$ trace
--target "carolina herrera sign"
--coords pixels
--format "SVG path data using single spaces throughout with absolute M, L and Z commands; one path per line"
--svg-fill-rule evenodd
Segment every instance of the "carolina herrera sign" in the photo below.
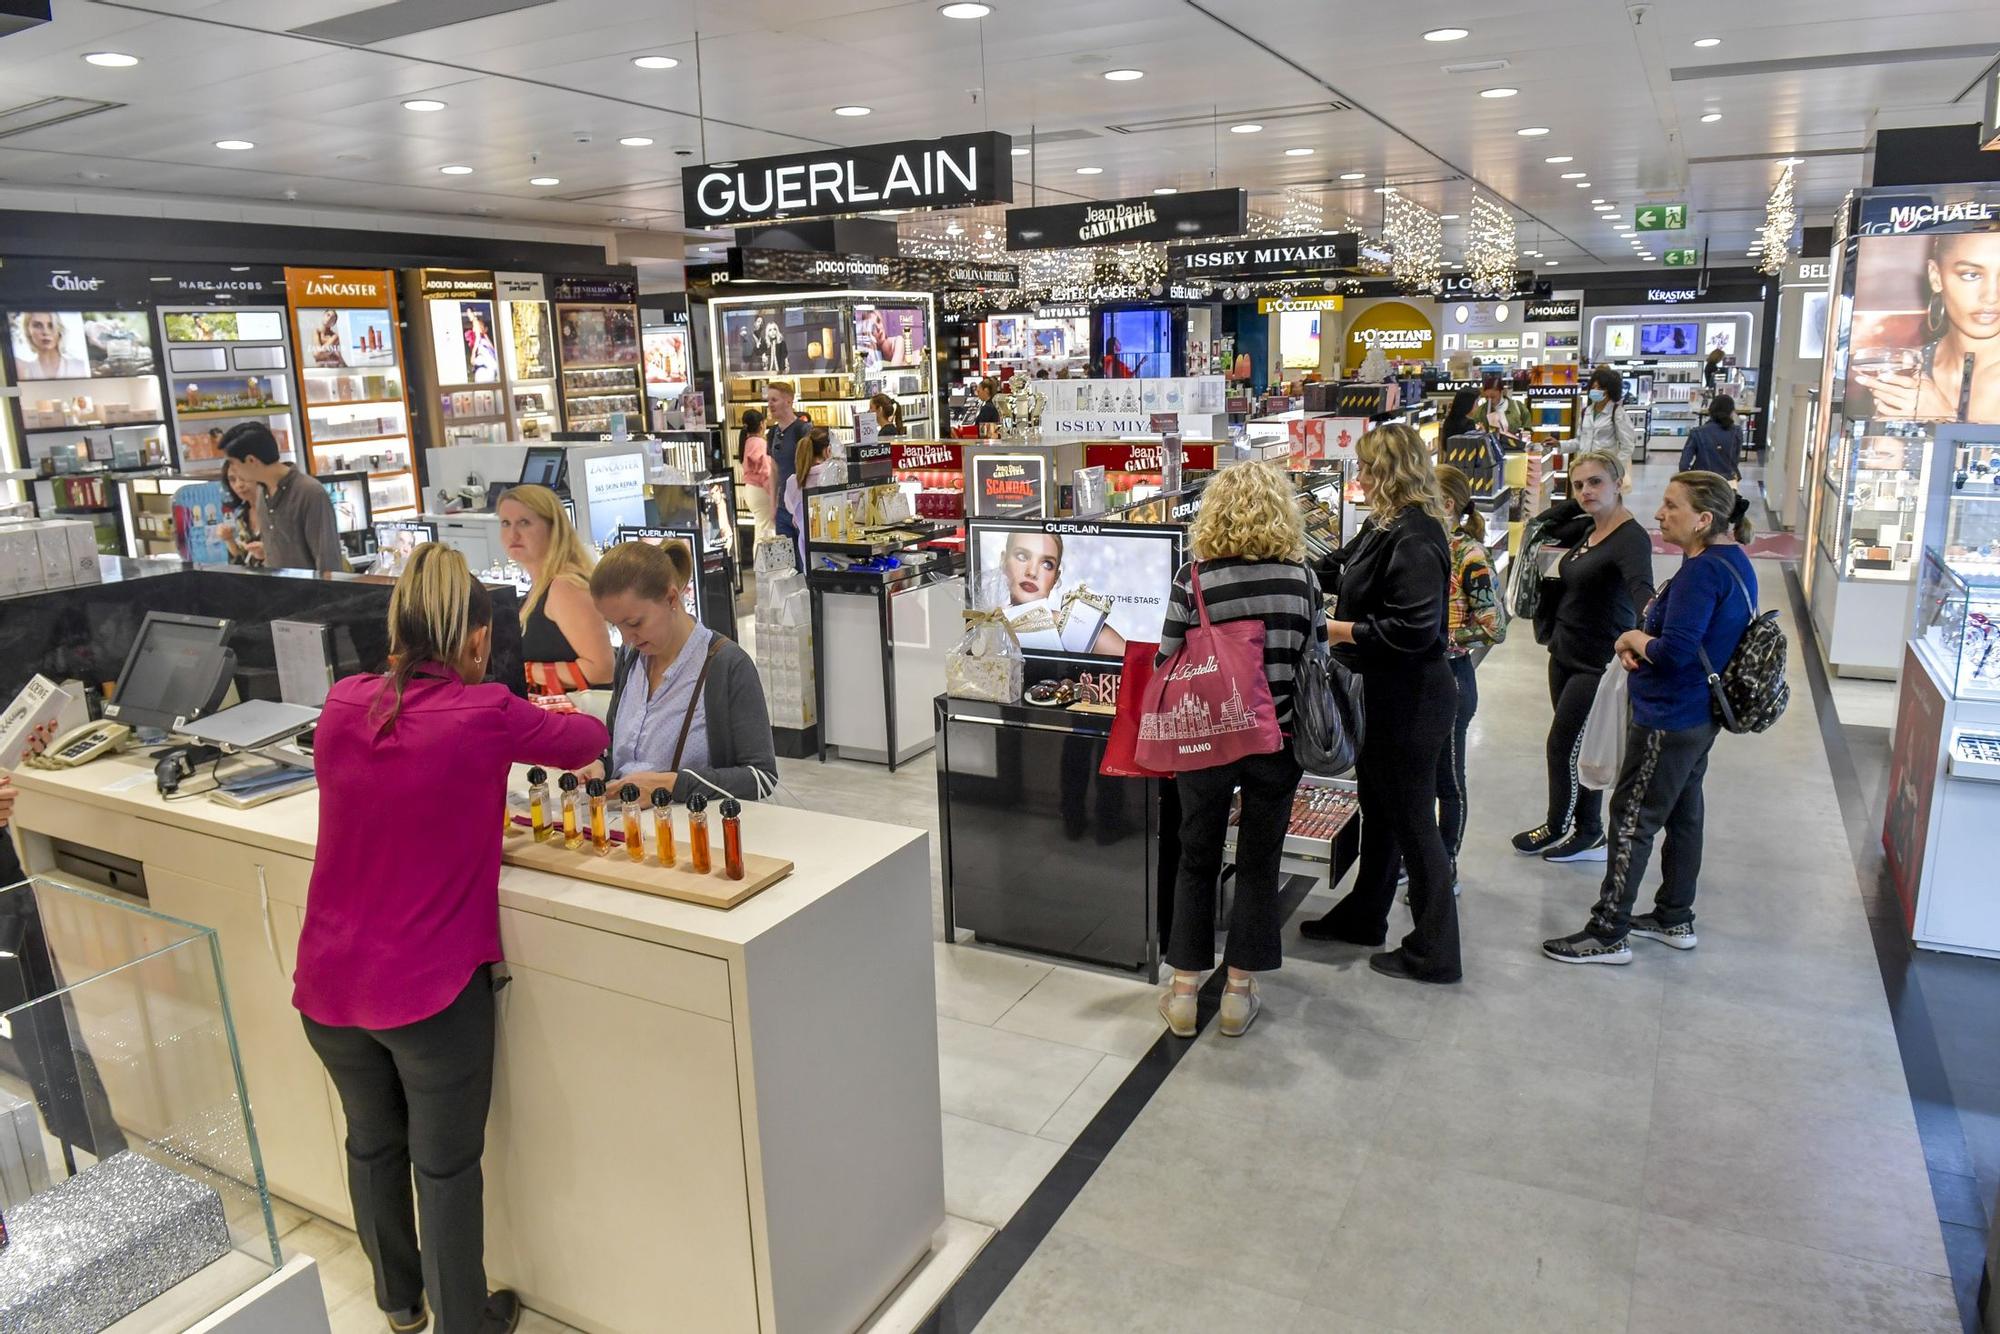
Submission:
M 690 226 L 713 226 L 844 215 L 889 208 L 947 208 L 1012 201 L 1011 139 L 1006 133 L 988 132 L 930 140 L 908 141 L 684 168 L 683 177 L 684 215 Z
M 1150 196 L 1010 210 L 1007 214 L 1007 249 L 1016 250 L 1126 244 L 1131 242 L 1188 240 L 1196 237 L 1241 235 L 1247 228 L 1247 192 L 1240 189 L 1223 189 L 1168 196 Z

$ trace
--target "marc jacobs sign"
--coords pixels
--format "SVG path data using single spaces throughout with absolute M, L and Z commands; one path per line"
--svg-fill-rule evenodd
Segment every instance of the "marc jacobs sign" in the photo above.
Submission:
M 845 215 L 891 208 L 950 208 L 1012 201 L 1011 139 L 1007 134 L 988 132 L 928 140 L 908 141 L 691 167 L 683 169 L 684 216 L 691 226 L 714 226 Z

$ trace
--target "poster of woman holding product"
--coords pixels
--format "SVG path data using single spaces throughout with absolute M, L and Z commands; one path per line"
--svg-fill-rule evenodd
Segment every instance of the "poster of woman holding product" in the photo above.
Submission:
M 2000 422 L 2000 230 L 1897 237 L 1871 236 L 1860 238 L 1846 389 L 1848 420 L 1867 418 Z

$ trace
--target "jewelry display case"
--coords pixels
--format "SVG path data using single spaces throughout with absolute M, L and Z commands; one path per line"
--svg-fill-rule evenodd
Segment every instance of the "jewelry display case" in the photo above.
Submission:
M 1914 574 L 1922 541 L 1924 505 L 1930 478 L 1931 443 L 1927 429 L 1912 423 L 1856 423 L 1830 440 L 1822 481 L 1826 495 L 1820 508 L 1819 557 L 1833 565 L 1839 579 L 1908 583 Z

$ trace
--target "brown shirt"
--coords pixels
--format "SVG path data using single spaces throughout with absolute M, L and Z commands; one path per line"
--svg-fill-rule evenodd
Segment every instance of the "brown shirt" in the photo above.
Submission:
M 262 501 L 261 539 L 264 545 L 264 565 L 272 569 L 310 569 L 320 573 L 348 571 L 349 567 L 340 539 L 331 501 L 320 481 L 294 467 Z

